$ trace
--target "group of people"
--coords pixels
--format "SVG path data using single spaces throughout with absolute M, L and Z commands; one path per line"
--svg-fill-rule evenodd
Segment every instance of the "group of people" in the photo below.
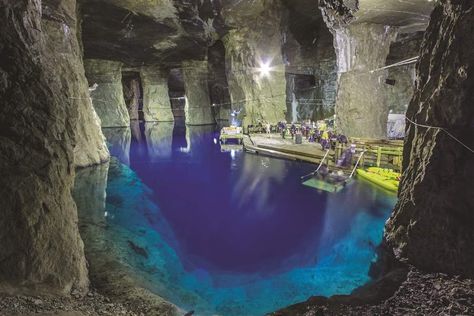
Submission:
M 283 139 L 290 137 L 294 139 L 297 134 L 300 134 L 307 139 L 310 143 L 320 143 L 323 149 L 328 149 L 333 148 L 333 150 L 338 143 L 347 144 L 348 140 L 346 136 L 341 134 L 337 134 L 328 128 L 328 124 L 324 121 L 320 121 L 316 122 L 312 121 L 306 121 L 300 124 L 294 123 L 290 124 L 284 121 L 277 123 L 277 132 L 280 133 Z

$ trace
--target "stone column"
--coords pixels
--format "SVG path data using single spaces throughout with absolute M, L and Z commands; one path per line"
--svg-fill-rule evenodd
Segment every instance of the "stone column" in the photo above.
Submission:
M 77 38 L 75 0 L 57 0 L 53 6 L 41 8 L 41 1 L 33 0 L 2 1 L 0 7 L 0 19 L 2 25 L 0 55 L 1 82 L 0 87 L 0 122 L 2 139 L 0 143 L 0 194 L 1 198 L 0 233 L 0 292 L 19 295 L 68 295 L 73 287 L 86 294 L 88 286 L 88 276 L 82 241 L 78 229 L 76 207 L 71 195 L 74 177 L 74 149 L 80 111 L 86 108 L 80 105 L 87 92 L 83 73 L 80 47 Z
M 130 117 L 124 99 L 122 81 L 122 63 L 118 62 L 105 60 L 90 59 L 84 61 L 86 76 L 90 86 L 97 84 L 96 90 L 91 91 L 91 96 L 95 110 L 100 118 L 103 127 L 124 127 L 130 125 Z
M 279 19 L 278 15 L 268 13 L 272 16 L 267 17 L 267 21 L 261 27 L 247 26 L 237 29 L 231 30 L 224 39 L 226 50 L 227 77 L 233 110 L 239 112 L 243 127 L 263 120 L 274 123 L 285 119 L 286 103 L 286 85 L 285 72 L 281 50 L 282 37 L 279 27 Z M 265 62 L 272 68 L 267 76 L 262 76 L 258 69 Z
M 216 122 L 212 110 L 207 79 L 208 70 L 207 61 L 197 61 L 191 60 L 182 62 L 184 80 L 186 101 L 185 110 L 186 124 L 191 125 L 202 125 L 215 124 Z
M 143 88 L 143 104 L 144 120 L 148 122 L 159 121 L 169 122 L 174 120 L 168 90 L 168 73 L 156 67 L 143 67 L 141 71 L 141 76 Z
M 387 132 L 387 121 L 389 109 L 386 93 L 385 82 L 388 72 L 384 70 L 374 71 L 384 66 L 390 49 L 390 44 L 396 39 L 396 29 L 378 24 L 352 24 L 335 30 L 335 43 L 338 61 L 339 84 L 336 102 L 336 124 L 339 131 L 349 136 L 375 138 L 386 138 Z

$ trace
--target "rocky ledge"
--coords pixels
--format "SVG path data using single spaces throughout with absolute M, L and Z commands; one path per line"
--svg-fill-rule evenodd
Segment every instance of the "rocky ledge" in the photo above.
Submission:
M 313 297 L 302 303 L 296 304 L 272 314 L 274 316 L 284 316 L 288 315 L 297 316 L 362 315 L 474 315 L 474 280 L 461 278 L 457 276 L 450 276 L 440 273 L 425 273 L 413 267 L 409 267 L 405 280 L 398 286 L 391 296 L 378 302 L 373 301 L 384 295 L 384 290 L 392 288 L 394 283 L 378 282 L 359 289 L 350 295 L 344 296 L 334 296 L 329 298 L 321 297 Z M 392 282 L 397 278 L 391 278 Z

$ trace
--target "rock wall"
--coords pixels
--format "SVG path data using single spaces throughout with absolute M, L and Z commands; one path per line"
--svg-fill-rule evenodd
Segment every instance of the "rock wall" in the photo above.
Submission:
M 74 150 L 77 126 L 80 119 L 81 102 L 75 97 L 86 95 L 83 73 L 77 70 L 82 67 L 81 53 L 76 34 L 76 8 L 74 0 L 20 0 L 16 1 L 0 0 L 0 18 L 2 25 L 0 36 L 0 135 L 0 195 L 2 199 L 0 226 L 0 292 L 28 294 L 68 294 L 73 287 L 85 292 L 88 286 L 87 271 L 82 242 L 78 232 L 76 207 L 71 195 L 74 176 Z
M 396 29 L 379 24 L 363 24 L 352 24 L 346 27 L 335 30 L 335 42 L 338 58 L 338 70 L 340 74 L 338 92 L 336 102 L 336 124 L 339 131 L 349 136 L 356 137 L 385 138 L 387 134 L 387 121 L 389 110 L 386 94 L 385 82 L 387 78 L 387 70 L 374 71 L 384 66 L 389 52 L 390 44 L 396 39 Z
M 91 92 L 91 96 L 95 110 L 100 118 L 103 127 L 122 127 L 129 126 L 130 122 L 130 117 L 125 103 L 122 82 L 122 63 L 108 60 L 86 59 L 84 62 L 86 76 L 90 86 L 97 84 L 97 88 Z
M 415 85 L 415 63 L 408 65 L 399 67 L 389 68 L 387 77 L 391 84 L 390 83 L 386 85 L 387 95 L 387 100 L 389 109 L 392 113 L 403 114 L 405 113 L 413 96 Z M 411 34 L 400 34 L 395 42 L 391 45 L 389 54 L 387 58 L 386 64 L 389 65 L 418 56 L 424 32 L 419 32 Z
M 141 75 L 143 86 L 143 90 L 144 94 L 143 99 L 143 106 L 144 120 L 149 122 L 158 121 L 163 121 L 167 122 L 174 121 L 168 90 L 168 73 L 156 67 L 143 67 L 141 71 Z
M 239 112 L 244 126 L 256 123 L 261 120 L 275 123 L 285 119 L 286 105 L 286 88 L 285 69 L 282 54 L 282 33 L 280 27 L 282 16 L 282 5 L 273 1 L 260 1 L 250 4 L 247 12 L 244 7 L 234 11 L 234 15 L 229 12 L 224 18 L 232 25 L 238 25 L 222 39 L 226 49 L 227 78 L 232 102 L 232 110 Z M 261 76 L 257 68 L 267 62 L 272 69 L 268 77 Z
M 210 101 L 207 77 L 208 66 L 207 61 L 184 61 L 182 64 L 186 100 L 185 111 L 185 116 L 186 124 L 191 125 L 200 125 L 215 124 L 215 120 Z
M 423 269 L 470 276 L 474 276 L 474 200 L 472 192 L 472 180 L 474 176 L 474 155 L 445 132 L 436 129 L 408 124 L 404 153 L 403 177 L 399 194 L 399 201 L 386 226 L 385 238 L 398 256 Z M 474 43 L 474 3 L 470 1 L 443 0 L 434 11 L 422 45 L 421 58 L 417 65 L 417 75 L 416 90 L 406 116 L 416 123 L 432 126 L 440 126 L 472 148 L 474 147 L 474 106 Z

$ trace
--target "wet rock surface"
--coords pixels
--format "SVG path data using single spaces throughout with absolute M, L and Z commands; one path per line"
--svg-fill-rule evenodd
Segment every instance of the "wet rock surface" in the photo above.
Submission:
M 445 274 L 434 273 L 430 274 L 411 268 L 406 278 L 396 290 L 388 299 L 375 303 L 364 304 L 357 294 L 344 297 L 343 296 L 327 298 L 317 297 L 311 298 L 305 302 L 271 314 L 276 316 L 297 315 L 311 316 L 322 315 L 434 315 L 474 315 L 474 280 L 449 276 Z M 381 289 L 372 289 L 378 291 Z

